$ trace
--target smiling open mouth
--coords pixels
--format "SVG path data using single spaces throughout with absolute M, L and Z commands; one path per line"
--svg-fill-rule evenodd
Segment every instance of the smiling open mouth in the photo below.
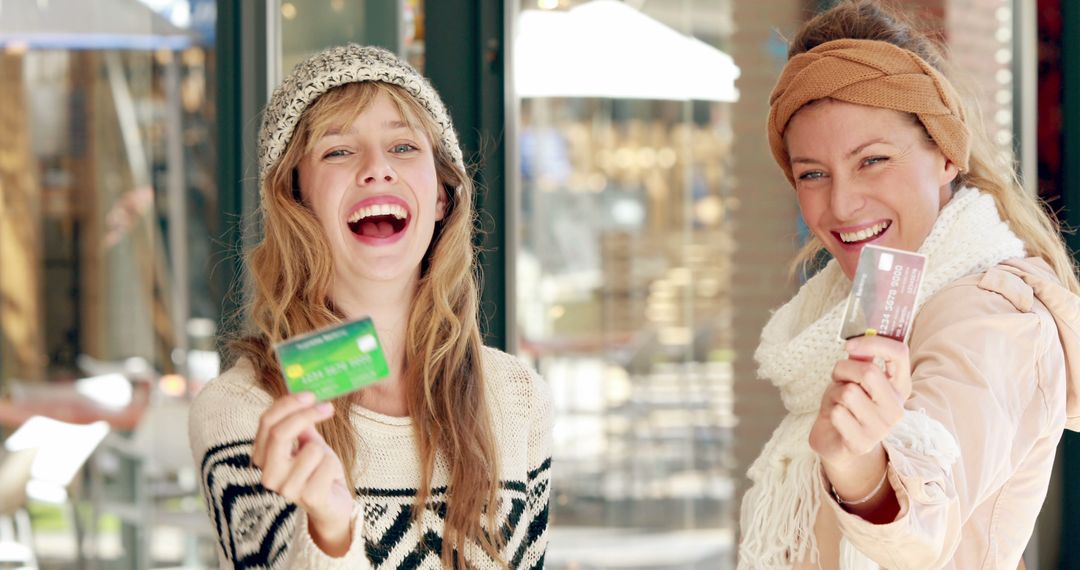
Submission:
M 845 245 L 853 245 L 869 241 L 878 237 L 891 226 L 891 221 L 885 221 L 856 232 L 833 232 Z
M 376 204 L 359 209 L 351 215 L 347 222 L 350 229 L 355 235 L 377 239 L 388 238 L 405 230 L 408 224 L 408 214 L 404 207 L 396 204 Z

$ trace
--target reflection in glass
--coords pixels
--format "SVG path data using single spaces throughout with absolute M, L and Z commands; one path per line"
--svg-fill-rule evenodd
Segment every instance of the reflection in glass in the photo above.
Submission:
M 207 275 L 210 243 L 206 236 L 216 231 L 212 110 L 207 92 L 209 42 L 195 31 L 206 28 L 206 2 L 185 2 L 185 30 L 135 1 L 115 18 L 102 17 L 89 2 L 58 2 L 5 4 L 0 40 L 3 45 L 5 123 L 11 126 L 4 174 L 19 182 L 3 186 L 13 208 L 3 213 L 10 239 L 4 239 L 1 262 L 15 270 L 3 272 L 4 309 L 0 314 L 3 325 L 4 375 L 31 381 L 80 375 L 75 357 L 83 353 L 105 361 L 140 356 L 166 372 L 184 363 L 175 350 L 187 347 L 186 322 L 192 315 L 217 320 L 217 304 L 210 300 Z
M 43 567 L 88 567 L 94 557 L 113 567 L 145 568 L 156 562 L 195 562 L 198 552 L 162 551 L 163 543 L 182 544 L 177 529 L 160 523 L 165 516 L 206 518 L 195 496 L 194 470 L 181 423 L 172 418 L 167 428 L 156 421 L 164 405 L 183 408 L 195 385 L 217 374 L 217 356 L 206 358 L 219 316 L 220 294 L 210 290 L 212 240 L 221 234 L 216 180 L 214 54 L 215 0 L 51 0 L 47 2 L 3 2 L 0 29 L 0 209 L 0 431 L 10 433 L 34 413 L 77 424 L 101 425 L 110 433 L 73 482 L 71 495 L 58 495 L 72 512 L 85 513 L 92 528 L 108 529 L 77 543 L 63 510 L 49 510 L 36 503 L 13 506 L 32 509 L 37 556 Z M 159 436 L 173 445 L 138 445 L 139 434 Z M 187 359 L 198 354 L 197 376 Z M 177 450 L 166 462 L 161 452 Z
M 732 561 L 734 489 L 731 454 L 733 417 L 730 316 L 732 179 L 729 170 L 731 144 L 730 103 L 738 97 L 733 85 L 739 68 L 718 48 L 722 34 L 704 40 L 687 36 L 660 19 L 665 12 L 691 11 L 689 2 L 648 2 L 644 13 L 628 3 L 596 0 L 546 11 L 534 1 L 522 2 L 515 35 L 515 78 L 519 96 L 520 226 L 515 259 L 519 353 L 532 359 L 554 390 L 557 409 L 554 462 L 558 477 L 553 498 L 554 536 L 547 563 L 553 568 L 723 568 Z M 716 31 L 726 29 L 730 12 L 712 10 Z
M 280 7 L 281 41 L 281 78 L 298 63 L 327 47 L 352 43 L 381 46 L 400 54 L 411 64 L 422 72 L 424 63 L 424 13 L 422 0 L 282 0 Z

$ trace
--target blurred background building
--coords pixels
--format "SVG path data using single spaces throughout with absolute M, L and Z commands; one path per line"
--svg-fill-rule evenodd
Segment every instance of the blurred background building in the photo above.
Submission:
M 484 327 L 488 342 L 528 359 L 552 384 L 557 406 L 552 530 L 549 569 L 733 569 L 739 499 L 746 486 L 745 471 L 783 415 L 777 392 L 756 376 L 752 355 L 765 319 L 798 287 L 787 266 L 805 235 L 789 187 L 770 157 L 764 128 L 769 93 L 786 59 L 786 38 L 831 0 L 0 0 L 0 436 L 0 567 L 83 568 L 215 568 L 215 536 L 198 496 L 199 471 L 187 448 L 186 402 L 220 371 L 219 340 L 234 330 L 242 296 L 241 253 L 260 230 L 246 220 L 256 205 L 255 135 L 268 94 L 294 64 L 326 46 L 350 42 L 382 45 L 401 54 L 430 78 L 448 104 L 481 188 Z M 1068 0 L 914 0 L 900 3 L 946 43 L 982 104 L 983 119 L 1002 152 L 1013 156 L 1028 185 L 1075 227 L 1080 221 L 1080 5 Z M 1067 433 L 1050 497 L 1026 558 L 1029 568 L 1080 568 L 1080 550 L 1072 542 L 1080 525 L 1080 438 Z

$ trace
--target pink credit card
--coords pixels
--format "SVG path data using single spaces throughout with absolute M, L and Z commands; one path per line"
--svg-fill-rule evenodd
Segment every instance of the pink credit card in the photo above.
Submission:
M 862 249 L 845 310 L 839 336 L 843 341 L 854 337 L 879 335 L 906 342 L 910 329 L 924 273 L 926 258 L 923 254 L 870 245 Z

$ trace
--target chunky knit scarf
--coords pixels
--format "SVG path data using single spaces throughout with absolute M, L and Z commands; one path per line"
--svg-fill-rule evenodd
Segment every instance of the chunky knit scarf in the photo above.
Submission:
M 756 356 L 759 376 L 778 386 L 787 414 L 747 473 L 753 484 L 743 500 L 740 523 L 743 536 L 739 549 L 739 570 L 789 568 L 794 561 L 819 560 L 818 546 L 813 531 L 819 507 L 825 498 L 816 479 L 821 462 L 809 446 L 808 437 L 836 361 L 846 357 L 838 334 L 845 300 L 851 283 L 834 260 L 803 286 L 794 298 L 775 312 L 763 330 Z M 970 187 L 958 191 L 940 213 L 920 252 L 928 256 L 922 291 L 916 309 L 916 317 L 924 301 L 949 283 L 968 275 L 981 273 L 1003 261 L 1025 256 L 1024 244 L 1000 218 L 993 197 Z M 938 459 L 943 466 L 950 467 L 960 455 L 953 437 L 940 423 L 919 412 L 909 411 L 888 437 L 888 444 Z M 863 562 L 844 562 L 845 570 L 876 567 L 845 543 L 841 558 Z

